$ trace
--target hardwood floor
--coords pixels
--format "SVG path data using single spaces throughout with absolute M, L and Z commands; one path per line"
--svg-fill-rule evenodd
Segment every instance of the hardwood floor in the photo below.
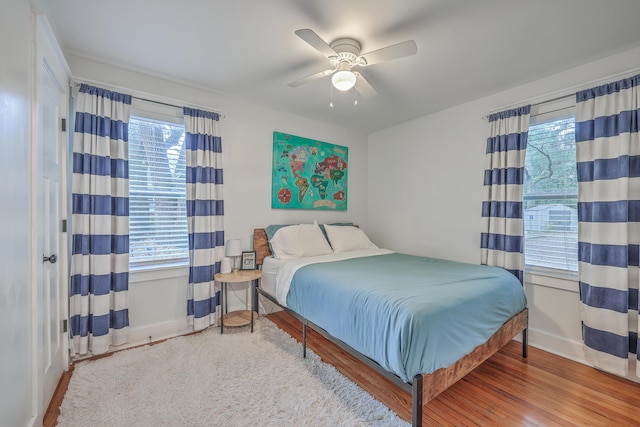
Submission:
M 527 360 L 521 357 L 521 344 L 513 341 L 454 385 L 423 407 L 423 423 L 429 426 L 471 426 L 475 425 L 516 426 L 640 426 L 640 385 L 535 348 L 530 346 Z M 402 418 L 411 421 L 411 397 L 412 396 L 317 333 L 308 329 L 307 345 L 318 355 L 394 411 Z M 285 311 L 270 314 L 268 318 L 296 339 L 301 341 L 301 323 Z
M 423 407 L 423 422 L 428 426 L 640 426 L 640 385 L 529 346 L 529 356 L 526 360 L 521 357 L 521 344 L 512 342 L 461 380 Z M 399 387 L 313 331 L 308 328 L 307 341 L 308 347 L 330 364 L 397 413 L 400 417 L 410 421 L 411 413 L 411 395 Z M 44 418 L 44 427 L 56 426 L 60 406 L 73 371 L 71 368 L 62 378 Z M 299 321 L 282 311 L 268 315 L 269 319 L 297 340 L 301 341 L 301 325 Z
M 73 364 L 68 371 L 64 372 L 58 384 L 43 418 L 43 427 L 52 427 L 56 426 L 58 417 L 60 413 L 59 409 L 67 390 L 73 371 Z

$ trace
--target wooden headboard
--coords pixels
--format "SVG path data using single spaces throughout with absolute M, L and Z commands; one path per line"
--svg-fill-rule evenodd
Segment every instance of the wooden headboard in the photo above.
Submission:
M 253 238 L 253 247 L 256 254 L 256 265 L 262 265 L 265 257 L 272 255 L 269 245 L 268 238 L 266 232 L 264 228 L 258 228 L 254 229 Z

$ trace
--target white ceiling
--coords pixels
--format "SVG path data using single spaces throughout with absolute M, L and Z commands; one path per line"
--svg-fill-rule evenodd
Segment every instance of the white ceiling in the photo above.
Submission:
M 40 5 L 46 12 L 64 51 L 201 87 L 257 104 L 368 133 L 527 82 L 640 45 L 640 0 L 245 0 L 108 0 L 40 0 Z M 378 92 L 376 97 L 353 104 L 354 94 L 340 95 L 334 92 L 334 108 L 329 108 L 330 82 L 328 77 L 296 88 L 289 87 L 287 83 L 328 68 L 328 60 L 295 35 L 294 30 L 311 28 L 328 43 L 340 37 L 353 37 L 361 42 L 364 53 L 412 38 L 419 47 L 416 55 L 364 68 L 362 72 Z

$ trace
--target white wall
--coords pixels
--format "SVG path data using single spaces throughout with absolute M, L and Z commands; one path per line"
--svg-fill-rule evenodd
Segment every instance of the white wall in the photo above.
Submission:
M 369 166 L 368 230 L 373 240 L 383 246 L 399 251 L 474 263 L 480 263 L 480 219 L 485 146 L 489 130 L 488 122 L 483 117 L 507 106 L 523 105 L 538 97 L 538 101 L 573 92 L 577 88 L 607 77 L 638 69 L 640 65 L 640 47 L 533 82 L 411 121 L 376 133 L 369 136 Z M 555 280 L 528 275 L 526 289 L 530 314 L 530 344 L 584 362 L 581 350 L 580 308 L 576 282 Z
M 31 276 L 30 247 L 29 198 L 31 193 L 30 180 L 31 50 L 31 10 L 29 2 L 15 0 L 3 1 L 0 16 L 0 26 L 3 35 L 0 40 L 0 99 L 0 180 L 3 184 L 0 188 L 0 341 L 0 425 L 24 426 L 31 423 L 33 395 L 31 370 L 32 356 Z
M 102 83 L 133 94 L 170 102 L 177 105 L 201 106 L 221 111 L 225 117 L 220 121 L 223 144 L 225 217 L 225 233 L 227 238 L 241 238 L 245 251 L 250 249 L 253 228 L 279 223 L 310 222 L 316 219 L 320 222 L 350 221 L 367 226 L 367 135 L 324 124 L 308 119 L 275 111 L 183 84 L 70 55 L 66 55 L 74 77 Z M 347 211 L 337 212 L 271 209 L 272 144 L 274 130 L 328 142 L 349 147 L 349 198 Z M 131 275 L 130 302 L 131 342 L 148 341 L 149 335 L 154 340 L 186 331 L 186 268 Z M 245 292 L 240 286 L 236 295 L 230 295 L 229 303 L 232 308 L 244 305 Z

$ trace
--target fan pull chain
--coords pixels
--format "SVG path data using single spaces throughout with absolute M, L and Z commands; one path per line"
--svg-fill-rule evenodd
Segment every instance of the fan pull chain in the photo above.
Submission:
M 332 109 L 334 107 L 333 100 L 333 85 L 330 85 L 330 101 L 329 105 Z

